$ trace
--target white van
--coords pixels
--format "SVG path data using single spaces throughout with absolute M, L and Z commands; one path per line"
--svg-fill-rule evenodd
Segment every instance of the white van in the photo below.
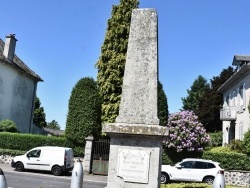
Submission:
M 18 171 L 22 171 L 25 169 L 51 171 L 53 175 L 58 176 L 65 172 L 72 170 L 74 166 L 74 162 L 73 157 L 74 159 L 73 151 L 71 148 L 61 147 L 47 146 L 43 146 L 41 147 L 37 147 L 32 149 L 26 153 L 26 154 L 14 157 L 12 161 L 11 166 L 15 168 Z

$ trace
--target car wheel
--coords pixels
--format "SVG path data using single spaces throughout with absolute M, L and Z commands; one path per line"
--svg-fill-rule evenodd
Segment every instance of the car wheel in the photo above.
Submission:
M 24 170 L 24 166 L 22 162 L 17 162 L 15 166 L 16 171 L 19 171 L 20 172 Z
M 52 169 L 52 174 L 56 176 L 57 176 L 61 175 L 62 171 L 61 167 L 57 166 L 54 166 Z
M 210 177 L 212 176 L 208 177 L 205 177 L 203 180 L 203 182 L 209 184 L 213 184 L 214 178 L 215 177 Z
M 169 177 L 167 173 L 162 172 L 161 175 L 161 184 L 165 184 L 169 181 Z

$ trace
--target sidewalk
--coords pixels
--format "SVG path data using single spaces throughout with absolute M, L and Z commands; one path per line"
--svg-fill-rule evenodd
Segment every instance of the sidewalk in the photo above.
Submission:
M 105 183 L 107 182 L 107 176 L 98 175 L 88 174 L 84 174 L 84 181 L 102 182 Z M 13 169 L 15 168 L 12 168 L 10 164 L 4 164 L 6 163 L 1 164 L 0 162 L 0 167 L 3 171 L 4 172 L 17 172 Z M 68 178 L 70 178 L 70 176 L 65 176 Z

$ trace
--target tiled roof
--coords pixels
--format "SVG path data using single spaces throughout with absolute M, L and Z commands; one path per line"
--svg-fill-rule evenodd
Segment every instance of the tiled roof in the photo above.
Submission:
M 57 130 L 44 127 L 43 130 L 48 133 L 55 136 L 60 136 L 64 135 L 64 132 L 66 131 L 61 130 Z
M 234 55 L 233 61 L 232 65 L 237 65 L 237 62 L 250 62 L 250 56 L 248 55 Z
M 6 57 L 3 55 L 4 47 L 5 44 L 1 38 L 0 39 L 0 60 L 1 60 L 6 63 L 15 68 L 25 73 L 29 76 L 30 76 L 38 82 L 39 81 L 43 81 L 40 77 L 26 65 L 18 56 L 14 55 L 14 59 L 13 62 L 8 61 Z
M 246 64 L 247 65 L 243 65 L 241 69 L 233 74 L 217 91 L 220 93 L 223 93 L 227 91 L 231 88 L 238 83 L 248 75 L 250 74 L 250 65 Z

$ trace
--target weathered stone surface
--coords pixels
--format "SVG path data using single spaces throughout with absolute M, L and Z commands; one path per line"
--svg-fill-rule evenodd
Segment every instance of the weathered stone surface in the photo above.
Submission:
M 111 137 L 110 148 L 109 164 L 107 188 L 121 187 L 138 188 L 160 188 L 162 145 L 162 138 L 168 134 L 168 128 L 159 126 L 158 111 L 158 86 L 158 71 L 157 38 L 157 17 L 156 10 L 152 9 L 135 9 L 132 13 L 130 32 L 128 44 L 128 48 L 123 83 L 121 102 L 119 110 L 119 115 L 114 123 L 103 125 L 103 131 L 107 133 Z M 145 156 L 142 160 L 138 159 L 139 156 Z M 130 155 L 130 160 L 126 157 Z M 132 164 L 137 163 L 137 165 Z
M 130 33 L 129 37 L 126 63 L 123 81 L 122 95 L 120 104 L 119 115 L 116 119 L 117 123 L 146 124 L 159 125 L 158 113 L 157 96 L 158 71 L 157 38 L 157 14 L 155 9 L 141 9 L 137 10 L 133 10 L 132 15 Z
M 115 133 L 128 134 L 132 134 L 151 135 L 164 135 L 164 136 L 168 135 L 169 131 L 170 130 L 166 127 L 161 126 L 157 125 L 153 125 L 135 124 L 117 123 L 111 123 L 102 126 L 102 131 L 108 133 Z

